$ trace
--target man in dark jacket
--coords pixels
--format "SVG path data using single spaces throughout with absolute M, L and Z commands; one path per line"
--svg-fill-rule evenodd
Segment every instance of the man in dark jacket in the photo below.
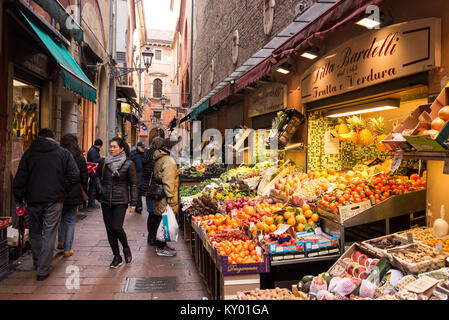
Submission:
M 103 144 L 102 140 L 100 139 L 96 139 L 93 146 L 90 148 L 87 154 L 87 162 L 96 163 L 100 163 L 101 159 L 100 150 Z M 95 207 L 95 199 L 94 194 L 95 190 L 94 179 L 94 174 L 91 174 L 90 176 L 88 192 L 89 199 L 88 204 L 89 207 Z
M 142 162 L 144 157 L 145 149 L 145 143 L 141 141 L 136 144 L 137 145 L 136 149 L 131 152 L 130 158 L 134 163 L 136 168 L 137 178 L 137 191 L 138 195 L 137 202 L 136 213 L 137 213 L 141 214 L 142 210 L 142 191 L 141 191 L 143 180 L 143 166 Z
M 69 151 L 59 146 L 54 139 L 54 133 L 49 129 L 41 129 L 38 137 L 24 154 L 20 161 L 17 173 L 13 182 L 13 191 L 17 207 L 22 207 L 25 201 L 29 210 L 30 240 L 34 264 L 37 270 L 37 280 L 42 281 L 48 277 L 50 265 L 53 257 L 54 247 L 62 210 L 64 198 L 80 180 L 80 172 L 73 157 Z

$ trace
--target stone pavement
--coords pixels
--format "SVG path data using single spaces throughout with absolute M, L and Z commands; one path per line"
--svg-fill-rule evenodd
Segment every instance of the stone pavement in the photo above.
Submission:
M 182 237 L 181 231 L 177 242 L 170 245 L 177 250 L 177 257 L 160 257 L 156 255 L 154 246 L 146 245 L 147 235 L 146 229 L 147 211 L 143 211 L 142 215 L 128 212 L 125 219 L 125 228 L 133 257 L 133 262 L 129 265 L 124 264 L 116 269 L 108 269 L 113 256 L 108 242 L 100 208 L 86 212 L 80 212 L 78 217 L 87 216 L 76 223 L 75 236 L 73 247 L 74 255 L 67 258 L 63 257 L 62 251 L 56 250 L 49 276 L 45 281 L 36 281 L 36 273 L 32 266 L 32 260 L 30 252 L 20 259 L 20 264 L 14 272 L 0 282 L 0 300 L 42 300 L 46 299 L 53 300 L 99 300 L 157 300 L 200 300 L 207 296 L 206 290 L 187 246 Z M 176 277 L 176 291 L 171 292 L 135 293 L 125 293 L 125 285 L 128 277 Z M 66 270 L 69 265 L 76 265 L 80 271 L 80 289 L 67 289 L 66 284 L 67 278 L 70 274 L 70 269 Z

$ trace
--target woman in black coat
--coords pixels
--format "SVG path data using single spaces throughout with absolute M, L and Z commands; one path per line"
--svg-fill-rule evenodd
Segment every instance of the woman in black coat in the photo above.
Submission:
M 77 137 L 72 134 L 66 134 L 61 139 L 61 146 L 69 151 L 74 158 L 80 172 L 80 183 L 73 188 L 65 198 L 58 233 L 58 249 L 63 249 L 65 258 L 73 255 L 72 245 L 73 243 L 75 227 L 75 219 L 78 211 L 78 207 L 84 202 L 83 195 L 83 191 L 86 193 L 88 181 L 88 171 L 86 161 L 78 145 Z
M 100 196 L 99 199 L 103 213 L 103 217 L 108 236 L 108 240 L 114 255 L 110 268 L 116 268 L 122 264 L 123 260 L 120 254 L 118 242 L 122 243 L 125 260 L 127 264 L 131 262 L 132 258 L 126 235 L 123 226 L 126 213 L 129 203 L 131 203 L 130 211 L 134 212 L 136 207 L 137 197 L 137 181 L 135 165 L 129 158 L 129 146 L 121 137 L 114 137 L 110 142 L 108 157 L 100 162 L 96 175 L 101 181 L 99 189 Z

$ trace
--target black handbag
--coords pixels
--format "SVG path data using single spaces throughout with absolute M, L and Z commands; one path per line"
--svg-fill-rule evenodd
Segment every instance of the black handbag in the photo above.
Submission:
M 146 196 L 147 197 L 153 200 L 160 200 L 166 196 L 163 186 L 160 184 L 154 183 L 153 185 L 152 181 L 154 173 L 152 173 L 147 191 Z
M 102 167 L 102 169 L 101 178 L 95 175 L 93 176 L 94 180 L 94 198 L 97 200 L 99 200 L 101 196 L 102 196 L 104 192 L 102 184 L 103 179 L 104 175 L 105 165 L 105 161 Z

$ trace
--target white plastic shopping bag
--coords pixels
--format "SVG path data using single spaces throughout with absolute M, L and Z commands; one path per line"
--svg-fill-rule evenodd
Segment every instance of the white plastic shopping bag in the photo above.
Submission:
M 168 204 L 162 216 L 161 221 L 157 230 L 156 239 L 160 241 L 169 242 L 177 242 L 178 234 L 178 224 L 175 216 L 170 206 Z

